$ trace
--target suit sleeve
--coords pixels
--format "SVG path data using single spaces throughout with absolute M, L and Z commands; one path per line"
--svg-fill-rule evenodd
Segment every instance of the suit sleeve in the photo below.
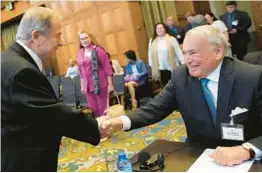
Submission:
M 256 101 L 258 109 L 260 120 L 260 127 L 262 127 L 262 72 L 260 75 L 260 78 L 258 82 L 258 86 L 256 90 L 255 97 L 256 95 Z M 250 143 L 260 150 L 261 152 L 262 150 L 262 130 L 261 130 L 262 128 L 258 129 L 256 129 L 260 131 L 261 136 L 260 136 L 256 138 L 254 138 L 248 141 Z
M 248 29 L 251 25 L 251 20 L 248 14 L 249 13 L 243 12 L 242 15 L 241 20 L 242 20 L 241 24 L 242 22 L 242 25 L 236 27 L 237 31 L 243 31 L 248 30 Z
M 30 68 L 24 68 L 19 70 L 13 75 L 12 80 L 10 86 L 10 97 L 14 105 L 20 113 L 22 119 L 26 121 L 28 125 L 35 127 L 40 130 L 43 130 L 50 133 L 54 133 L 76 139 L 82 141 L 87 142 L 93 145 L 97 145 L 100 140 L 100 135 L 97 121 L 93 119 L 85 117 L 85 115 L 79 110 L 74 109 L 58 101 L 55 97 L 51 87 L 46 78 L 39 72 L 34 69 Z
M 175 91 L 175 86 L 173 78 L 166 86 L 162 92 L 158 95 L 150 102 L 145 106 L 139 109 L 139 110 L 128 115 L 131 121 L 131 129 L 129 130 L 135 129 L 159 122 L 165 118 L 175 110 L 178 109 L 178 104 L 176 100 Z

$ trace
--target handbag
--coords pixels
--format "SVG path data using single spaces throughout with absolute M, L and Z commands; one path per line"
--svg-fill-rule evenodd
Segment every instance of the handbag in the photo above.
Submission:
M 118 117 L 122 115 L 125 115 L 125 110 L 123 105 L 121 105 L 118 95 L 116 91 L 112 92 L 114 93 L 117 99 L 118 103 L 118 104 L 110 106 L 109 105 L 109 99 L 110 99 L 108 96 L 108 104 L 107 115 L 113 118 L 114 117 Z

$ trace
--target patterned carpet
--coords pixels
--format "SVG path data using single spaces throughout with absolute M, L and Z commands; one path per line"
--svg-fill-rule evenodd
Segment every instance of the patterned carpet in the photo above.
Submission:
M 97 146 L 92 146 L 88 144 L 68 138 L 63 138 L 61 143 L 59 155 L 58 166 L 58 171 L 61 172 L 110 172 L 115 170 L 116 161 L 117 153 L 120 151 L 125 151 L 129 157 L 131 157 L 138 152 L 157 139 L 164 139 L 172 141 L 185 141 L 186 136 L 186 132 L 183 121 L 180 114 L 175 112 L 160 122 L 143 128 L 133 130 L 129 132 L 118 132 L 114 134 L 111 138 L 101 143 Z

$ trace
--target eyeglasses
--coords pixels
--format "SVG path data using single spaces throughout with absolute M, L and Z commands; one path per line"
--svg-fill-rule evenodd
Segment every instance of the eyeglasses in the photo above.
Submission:
M 90 38 L 88 37 L 84 37 L 79 39 L 82 41 L 87 40 Z

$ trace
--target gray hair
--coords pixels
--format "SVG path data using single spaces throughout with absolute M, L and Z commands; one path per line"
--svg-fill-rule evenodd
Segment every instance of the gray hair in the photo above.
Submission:
M 51 27 L 53 18 L 54 19 L 58 19 L 59 21 L 60 17 L 59 14 L 54 11 L 51 9 L 44 7 L 33 7 L 26 11 L 26 13 L 24 14 L 22 19 L 20 23 L 17 31 L 16 38 L 17 40 L 26 41 L 30 40 L 32 37 L 32 32 L 36 30 L 40 32 L 41 34 L 45 34 L 48 33 L 48 32 Z
M 198 14 L 194 16 L 193 19 L 192 24 L 191 22 L 192 28 L 193 28 L 204 25 L 207 25 L 207 22 L 204 16 L 200 14 Z
M 217 47 L 218 45 L 222 45 L 224 49 L 224 55 L 227 55 L 229 47 L 229 45 L 224 35 L 221 31 L 214 27 L 209 25 L 205 25 L 201 26 L 194 28 L 190 30 L 186 33 L 186 36 L 190 35 L 194 35 L 201 36 L 208 39 L 208 41 L 213 47 Z

